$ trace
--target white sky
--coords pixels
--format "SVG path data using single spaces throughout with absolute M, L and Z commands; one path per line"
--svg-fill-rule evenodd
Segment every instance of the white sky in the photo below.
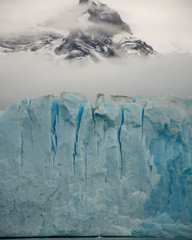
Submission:
M 69 65 L 65 63 L 61 63 L 58 65 L 54 62 L 44 60 L 38 57 L 23 53 L 6 55 L 0 58 L 0 109 L 7 107 L 11 103 L 19 103 L 22 98 L 29 97 L 33 98 L 42 95 L 53 94 L 58 95 L 63 91 L 79 92 L 83 93 L 93 102 L 97 93 L 102 92 L 107 95 L 114 94 L 119 94 L 131 96 L 139 96 L 150 97 L 161 96 L 165 94 L 173 94 L 183 96 L 192 96 L 192 54 L 185 55 L 166 54 L 175 51 L 182 53 L 192 53 L 192 0 L 100 0 L 118 11 L 122 17 L 130 26 L 134 35 L 145 41 L 161 54 L 161 56 L 145 59 L 131 59 L 125 64 L 103 63 L 85 66 Z M 76 24 L 74 10 L 77 6 L 79 0 L 0 0 L 0 37 L 19 33 L 44 22 L 52 18 L 57 18 L 58 14 L 63 14 L 63 26 L 72 26 Z

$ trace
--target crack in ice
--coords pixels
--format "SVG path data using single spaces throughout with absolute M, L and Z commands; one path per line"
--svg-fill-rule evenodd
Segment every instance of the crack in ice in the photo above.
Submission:
M 118 136 L 119 148 L 120 152 L 121 164 L 121 178 L 123 174 L 123 159 L 122 150 L 121 135 L 121 130 L 124 123 L 124 109 L 125 108 L 121 107 L 121 122 L 118 132 Z
M 77 147 L 78 139 L 79 131 L 81 123 L 82 116 L 83 114 L 84 108 L 85 107 L 81 104 L 80 103 L 78 116 L 77 120 L 77 124 L 76 133 L 74 145 L 73 159 L 73 163 L 74 175 L 75 177 L 76 169 L 76 163 Z

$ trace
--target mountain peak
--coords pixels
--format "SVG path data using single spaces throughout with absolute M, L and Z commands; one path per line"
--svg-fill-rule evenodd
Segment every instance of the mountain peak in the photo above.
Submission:
M 138 55 L 138 56 L 155 54 L 155 52 L 152 47 L 148 45 L 144 42 L 134 37 L 128 24 L 124 21 L 116 10 L 112 9 L 98 0 L 79 0 L 79 4 L 77 7 L 77 12 L 80 4 L 86 5 L 85 6 L 81 15 L 79 18 L 84 25 L 78 25 L 74 28 L 72 27 L 69 32 L 62 34 L 58 33 L 56 28 L 54 32 L 47 32 L 47 31 L 37 33 L 33 36 L 23 35 L 16 38 L 8 39 L 0 39 L 0 47 L 5 53 L 12 52 L 25 51 L 29 50 L 34 52 L 41 50 L 42 52 L 47 50 L 66 60 L 76 60 L 86 58 L 96 62 L 102 59 L 118 57 L 121 58 L 127 57 L 130 55 Z M 57 26 L 58 19 L 53 20 L 53 26 L 55 20 Z M 50 26 L 49 24 L 45 26 Z

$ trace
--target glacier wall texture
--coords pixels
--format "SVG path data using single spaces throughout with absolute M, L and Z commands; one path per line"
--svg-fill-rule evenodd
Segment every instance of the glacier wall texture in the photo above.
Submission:
M 184 99 L 172 96 L 150 100 L 140 98 L 134 99 L 126 97 L 115 96 L 105 101 L 104 97 L 100 94 L 94 107 L 80 94 L 63 93 L 60 97 L 47 96 L 32 100 L 25 100 L 19 105 L 12 105 L 6 110 L 0 113 L 0 237 L 53 236 L 127 236 L 176 237 L 192 237 L 192 98 Z

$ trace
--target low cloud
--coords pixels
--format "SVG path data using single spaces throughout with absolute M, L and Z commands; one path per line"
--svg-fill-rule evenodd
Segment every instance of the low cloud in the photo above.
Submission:
M 0 37 L 13 34 L 18 34 L 29 31 L 31 28 L 35 28 L 40 24 L 44 23 L 49 20 L 57 17 L 61 14 L 67 14 L 70 16 L 70 11 L 76 8 L 78 4 L 78 0 L 62 1 L 64 0 L 32 0 L 34 1 L 28 0 L 0 0 Z M 68 20 L 68 24 L 70 24 L 70 18 Z
M 0 59 L 0 70 L 1 74 L 0 89 L 0 109 L 5 109 L 10 103 L 20 103 L 21 100 L 26 97 L 34 98 L 39 96 L 51 94 L 58 95 L 62 92 L 78 92 L 82 93 L 94 104 L 97 93 L 104 93 L 107 97 L 111 95 L 125 95 L 133 97 L 137 96 L 141 96 L 149 98 L 171 94 L 177 95 L 185 97 L 192 96 L 192 82 L 191 80 L 192 72 L 191 68 L 192 56 L 156 56 L 145 58 L 131 58 L 125 63 L 104 63 L 83 65 L 74 64 L 70 64 L 66 62 L 62 62 L 59 64 L 55 64 L 51 61 L 39 59 L 39 56 L 18 53 L 7 55 Z

